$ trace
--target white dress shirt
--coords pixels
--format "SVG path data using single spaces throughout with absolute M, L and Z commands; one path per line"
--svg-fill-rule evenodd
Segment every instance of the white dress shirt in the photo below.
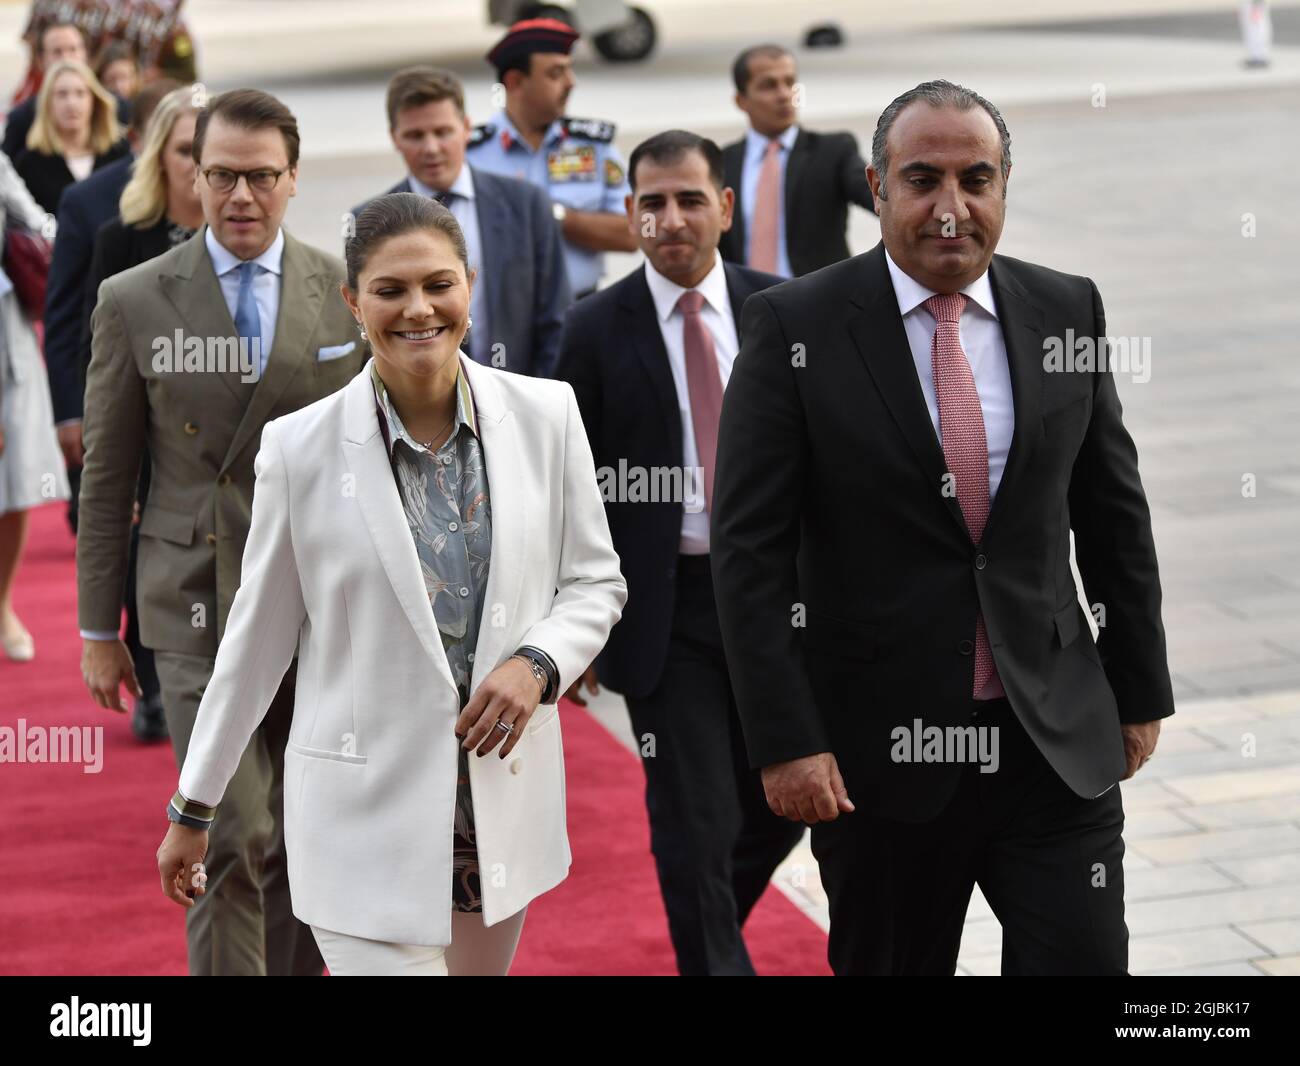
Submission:
M 749 264 L 751 239 L 758 182 L 767 145 L 770 139 L 750 128 L 746 133 L 745 152 L 741 183 L 741 200 L 745 229 L 745 262 Z M 800 129 L 795 123 L 776 138 L 782 146 L 778 155 L 780 172 L 778 188 L 778 237 L 776 273 L 787 278 L 793 275 L 788 256 L 786 233 L 785 204 L 785 182 L 788 159 Z
M 474 324 L 469 333 L 472 351 L 468 353 L 475 361 L 485 365 L 490 364 L 491 354 L 486 289 L 487 280 L 482 270 L 482 245 L 475 199 L 475 192 L 471 168 L 467 165 L 463 165 L 458 176 L 447 191 L 450 195 L 447 206 L 457 220 L 465 239 L 469 266 L 478 273 L 470 301 L 470 315 Z M 437 195 L 437 191 L 410 175 L 408 181 L 413 192 L 432 198 Z
M 995 497 L 1005 468 L 1014 429 L 1014 408 L 1008 358 L 987 271 L 960 291 L 969 298 L 958 322 L 961 345 L 970 366 L 981 405 L 989 456 L 989 488 L 990 506 Z M 914 362 L 936 437 L 943 443 L 933 376 L 932 343 L 937 324 L 936 318 L 921 304 L 930 297 L 937 294 L 921 285 L 898 267 L 886 251 L 886 260 Z M 983 700 L 1001 697 L 1006 694 L 996 672 L 976 698 Z
M 268 358 L 273 346 L 279 306 L 284 240 L 283 231 L 278 229 L 275 238 L 269 247 L 252 261 L 263 269 L 254 273 L 252 289 L 259 315 L 261 336 L 261 355 L 259 375 L 264 374 Z M 205 243 L 232 319 L 236 317 L 240 281 L 238 268 L 243 261 L 219 243 L 210 226 L 204 228 Z
M 960 341 L 970 366 L 982 408 L 989 458 L 989 496 L 992 504 L 1004 471 L 1014 429 L 1014 410 L 1008 358 L 987 271 L 961 291 L 969 298 L 959 321 Z M 933 379 L 932 342 L 937 323 L 933 315 L 921 304 L 935 294 L 901 270 L 886 252 L 886 260 L 917 373 L 937 438 L 942 442 L 938 406 Z
M 706 509 L 702 471 L 691 414 L 684 345 L 684 317 L 676 303 L 687 290 L 659 273 L 647 259 L 645 272 L 667 354 L 676 391 L 682 428 L 682 454 L 685 471 L 701 471 L 700 476 L 683 477 L 682 484 L 687 489 L 679 550 L 683 554 L 700 555 L 709 553 L 709 516 Z M 735 321 L 729 298 L 722 258 L 715 253 L 714 266 L 695 289 L 705 298 L 699 315 L 712 338 L 724 392 L 739 348 Z

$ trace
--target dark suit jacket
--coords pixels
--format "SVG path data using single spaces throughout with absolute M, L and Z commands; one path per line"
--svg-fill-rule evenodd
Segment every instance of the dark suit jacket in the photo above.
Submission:
M 550 201 L 543 190 L 525 182 L 472 168 L 483 260 L 477 285 L 487 285 L 487 302 L 492 351 L 500 343 L 501 368 L 538 377 L 553 376 L 564 310 L 572 303 L 559 228 L 553 218 Z M 385 192 L 412 192 L 406 178 Z M 355 217 L 366 205 L 362 204 L 352 210 Z
M 14 107 L 8 112 L 3 139 L 0 149 L 12 160 L 26 149 L 26 139 L 34 120 L 37 94 L 33 94 Z M 129 125 L 131 111 L 129 101 L 117 98 L 117 118 L 124 129 Z
M 101 226 L 118 214 L 120 196 L 130 177 L 132 157 L 127 156 L 95 172 L 66 191 L 57 216 L 58 225 L 47 287 L 44 321 L 45 331 L 45 353 L 55 423 L 83 417 L 83 390 L 89 355 L 81 347 L 82 317 L 96 234 Z
M 720 620 L 752 766 L 759 767 L 819 752 L 833 751 L 857 807 L 912 822 L 934 817 L 950 798 L 963 767 L 955 763 L 907 764 L 890 759 L 895 726 L 967 726 L 971 720 L 976 612 L 982 610 L 998 671 L 1018 720 L 1060 777 L 1079 795 L 1094 798 L 1126 771 L 1120 726 L 1173 714 L 1156 556 L 1137 460 L 1110 372 L 1048 372 L 1043 365 L 1046 339 L 1105 337 L 1105 314 L 1092 281 L 996 255 L 989 270 L 1010 366 L 1015 424 L 1008 461 L 980 545 L 972 545 L 957 499 L 943 490 L 946 461 L 930 421 L 880 244 L 873 251 L 760 294 L 745 306 L 745 339 L 725 395 L 715 482 L 711 546 Z M 1107 624 L 1094 646 L 1069 567 L 1071 527 L 1088 602 L 1105 604 Z M 803 345 L 801 365 L 790 357 L 794 343 Z
M 165 253 L 173 247 L 168 235 L 170 225 L 165 217 L 157 224 L 146 229 L 124 225 L 118 216 L 103 224 L 96 234 L 91 264 L 84 288 L 79 362 L 85 367 L 89 365 L 92 337 L 91 320 L 96 304 L 100 284 L 108 278 Z
M 46 212 L 56 215 L 65 190 L 77 183 L 62 155 L 41 153 L 26 148 L 13 162 L 16 169 L 34 198 Z M 129 155 L 129 147 L 124 138 L 94 158 L 93 171 L 97 171 Z
M 632 467 L 682 469 L 682 430 L 677 393 L 643 266 L 618 282 L 576 303 L 566 314 L 557 376 L 573 386 L 597 468 Z M 610 530 L 629 592 L 624 612 L 596 663 L 601 683 L 632 698 L 647 696 L 657 685 L 665 665 L 674 606 L 675 578 L 683 514 L 682 502 L 606 502 Z M 729 298 L 739 334 L 743 340 L 742 308 L 748 296 L 781 280 L 775 276 L 724 263 Z
M 788 256 L 795 277 L 849 257 L 846 235 L 848 207 L 851 202 L 874 212 L 874 203 L 865 173 L 866 162 L 861 157 L 855 137 L 850 132 L 816 132 L 801 128 L 791 149 L 785 173 L 784 214 Z M 725 183 L 736 193 L 732 230 L 723 234 L 719 247 L 727 261 L 745 263 L 745 219 L 742 201 L 742 175 L 745 151 L 744 138 L 723 148 Z

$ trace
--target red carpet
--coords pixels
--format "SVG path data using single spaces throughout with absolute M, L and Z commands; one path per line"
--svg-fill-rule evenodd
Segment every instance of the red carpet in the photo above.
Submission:
M 15 590 L 15 608 L 35 637 L 38 657 L 30 664 L 14 664 L 0 656 L 0 726 L 102 726 L 100 773 L 85 773 L 81 763 L 0 763 L 0 974 L 183 974 L 185 970 L 184 915 L 161 895 L 154 855 L 165 830 L 164 806 L 176 783 L 176 769 L 169 745 L 143 746 L 130 734 L 128 718 L 95 707 L 81 683 L 75 612 L 74 550 L 61 503 L 34 511 L 28 547 Z M 637 761 L 582 709 L 568 704 L 563 708 L 573 866 L 566 882 L 531 905 L 513 973 L 517 974 L 672 974 L 675 966 L 651 856 L 642 794 L 644 778 Z M 745 934 L 756 968 L 763 974 L 827 974 L 824 934 L 776 889 L 770 889 L 752 915 Z

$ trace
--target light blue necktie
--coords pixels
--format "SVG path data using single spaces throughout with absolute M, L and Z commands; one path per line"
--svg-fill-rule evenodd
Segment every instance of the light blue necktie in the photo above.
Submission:
M 253 291 L 253 280 L 260 267 L 252 261 L 244 261 L 239 266 L 239 287 L 234 322 L 240 337 L 248 340 L 248 352 L 259 352 L 258 373 L 264 372 L 266 361 L 266 353 L 262 349 L 262 338 L 260 317 Z

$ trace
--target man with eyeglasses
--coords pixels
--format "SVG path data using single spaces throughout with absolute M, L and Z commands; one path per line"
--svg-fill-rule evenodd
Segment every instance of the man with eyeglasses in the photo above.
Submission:
M 141 641 L 154 652 L 177 767 L 182 764 L 239 581 L 251 513 L 255 459 L 265 423 L 321 399 L 345 385 L 363 364 L 363 351 L 338 288 L 345 275 L 341 261 L 294 239 L 280 224 L 296 188 L 299 137 L 295 118 L 277 98 L 245 88 L 216 96 L 198 113 L 192 150 L 206 226 L 187 243 L 102 283 L 95 311 L 84 415 L 85 464 L 82 477 L 77 562 L 83 676 L 94 699 L 103 707 L 122 711 L 120 689 L 139 690 L 130 655 L 118 636 L 136 474 L 146 447 L 153 463 L 151 492 L 140 523 L 138 598 Z M 292 914 L 283 841 L 283 755 L 292 714 L 295 662 L 239 764 L 210 830 L 206 891 L 186 913 L 190 971 L 194 975 L 320 975 L 324 967 L 311 931 Z M 210 812 L 178 794 L 167 808 L 171 820 L 204 825 Z

